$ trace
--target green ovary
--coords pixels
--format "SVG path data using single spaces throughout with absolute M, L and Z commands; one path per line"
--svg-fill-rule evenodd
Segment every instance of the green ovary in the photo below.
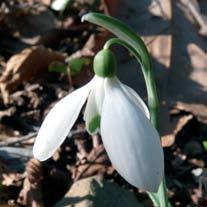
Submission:
M 117 64 L 116 59 L 113 53 L 113 52 L 108 49 L 104 49 L 100 51 L 96 54 L 93 65 L 95 74 L 101 77 L 113 77 L 116 73 Z

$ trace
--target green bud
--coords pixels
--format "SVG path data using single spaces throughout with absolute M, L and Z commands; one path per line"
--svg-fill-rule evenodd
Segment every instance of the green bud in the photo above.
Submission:
M 113 53 L 113 52 L 108 49 L 104 49 L 97 53 L 94 59 L 93 65 L 95 74 L 102 77 L 110 77 L 114 76 L 116 72 L 117 64 L 116 59 Z

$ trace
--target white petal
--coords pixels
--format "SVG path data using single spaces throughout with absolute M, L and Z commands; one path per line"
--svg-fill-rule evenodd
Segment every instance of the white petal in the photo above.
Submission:
M 86 85 L 68 95 L 62 99 L 53 107 L 44 120 L 34 144 L 33 151 L 34 157 L 42 161 L 46 160 L 53 155 L 57 148 L 61 145 L 74 124 L 79 114 L 82 107 L 86 100 L 92 86 L 93 80 Z
M 105 81 L 105 97 L 103 105 L 101 121 L 101 133 L 104 145 L 113 165 L 120 175 L 126 179 L 131 184 L 147 191 L 156 192 L 163 177 L 164 171 L 164 163 L 163 152 L 160 141 L 159 136 L 157 132 L 148 119 L 137 105 L 136 105 L 127 97 L 117 80 L 112 78 Z
M 149 120 L 150 118 L 150 113 L 147 106 L 146 105 L 142 99 L 137 93 L 136 91 L 124 84 L 121 84 L 122 89 L 123 89 L 126 94 L 131 100 L 133 102 L 142 110 L 147 117 Z
M 149 120 L 150 118 L 150 113 L 147 106 L 142 99 L 137 93 L 137 92 L 128 86 L 122 83 L 121 82 L 118 78 L 115 78 L 116 80 L 121 86 L 123 90 L 126 94 L 131 100 L 133 102 L 142 110 L 147 117 Z
M 91 134 L 96 134 L 98 131 L 99 133 L 99 127 L 95 127 L 96 126 L 94 125 L 98 126 L 100 121 L 100 118 L 102 107 L 104 96 L 104 78 L 101 78 L 96 76 L 95 78 L 94 85 L 89 95 L 84 115 L 84 119 L 86 123 L 86 127 L 87 131 Z M 94 127 L 96 128 L 95 130 Z

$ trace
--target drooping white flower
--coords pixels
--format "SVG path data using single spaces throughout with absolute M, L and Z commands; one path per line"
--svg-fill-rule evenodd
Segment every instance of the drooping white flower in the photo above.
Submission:
M 163 177 L 164 171 L 164 164 L 163 153 L 158 133 L 152 125 L 149 119 L 149 112 L 146 105 L 135 91 L 129 87 L 121 83 L 115 75 L 111 74 L 110 76 L 95 75 L 93 79 L 86 85 L 68 95 L 57 103 L 47 115 L 40 129 L 34 145 L 33 151 L 34 157 L 42 161 L 46 160 L 53 155 L 57 148 L 61 145 L 74 124 L 84 104 L 87 100 L 84 116 L 87 130 L 92 134 L 100 132 L 104 145 L 112 164 L 119 174 L 131 184 L 135 186 L 151 192 L 156 192 Z

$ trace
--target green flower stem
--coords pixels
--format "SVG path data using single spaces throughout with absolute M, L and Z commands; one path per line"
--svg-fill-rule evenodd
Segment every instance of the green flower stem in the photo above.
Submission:
M 110 47 L 114 44 L 119 44 L 127 48 L 136 58 L 140 64 L 144 77 L 146 85 L 148 97 L 148 105 L 150 112 L 151 117 L 151 121 L 155 127 L 159 130 L 158 111 L 158 100 L 153 72 L 149 53 L 144 43 L 138 35 L 130 28 L 125 24 L 118 20 L 112 17 L 106 16 L 102 14 L 96 13 L 91 13 L 84 15 L 82 19 L 103 27 L 107 29 L 117 36 L 119 38 L 110 39 L 112 40 L 107 41 L 104 47 L 106 49 Z M 153 193 L 149 192 L 148 193 L 151 199 L 156 207 L 169 207 L 171 206 L 167 198 L 167 190 L 164 177 L 160 185 L 159 189 L 157 193 Z

